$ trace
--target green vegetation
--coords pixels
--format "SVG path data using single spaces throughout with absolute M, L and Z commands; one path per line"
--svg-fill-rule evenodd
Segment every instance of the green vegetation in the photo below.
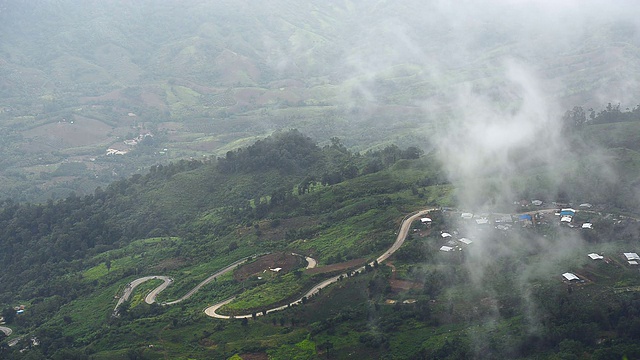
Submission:
M 433 154 L 392 146 L 362 154 L 352 153 L 337 139 L 322 148 L 297 131 L 278 133 L 214 161 L 185 161 L 153 167 L 148 174 L 126 178 L 85 197 L 74 196 L 40 205 L 4 202 L 0 215 L 0 259 L 7 270 L 0 274 L 0 301 L 5 317 L 15 332 L 9 339 L 25 335 L 24 343 L 0 350 L 9 357 L 74 358 L 227 358 L 262 353 L 273 359 L 338 357 L 449 358 L 480 356 L 484 358 L 553 357 L 592 352 L 594 359 L 604 359 L 605 353 L 635 354 L 637 316 L 633 311 L 640 280 L 619 253 L 633 250 L 640 222 L 603 211 L 605 206 L 629 213 L 619 196 L 598 205 L 602 210 L 578 212 L 575 222 L 592 221 L 595 230 L 590 232 L 560 227 L 546 215 L 534 228 L 484 229 L 482 248 L 494 259 L 474 265 L 474 244 L 453 253 L 438 251 L 443 242 L 439 232 L 458 229 L 460 238 L 467 227 L 456 211 L 432 212 L 430 228 L 416 221 L 404 246 L 390 259 L 394 268 L 381 264 L 339 281 L 302 305 L 250 319 L 214 320 L 203 315 L 203 308 L 236 296 L 221 312 L 229 314 L 257 313 L 296 298 L 312 285 L 342 269 L 312 275 L 295 266 L 292 271 L 238 281 L 232 272 L 211 282 L 187 300 L 173 306 L 147 305 L 143 297 L 161 281 L 148 282 L 137 288 L 115 318 L 111 313 L 125 285 L 140 276 L 165 275 L 176 280 L 158 297 L 158 303 L 178 299 L 210 275 L 241 258 L 264 252 L 302 253 L 318 259 L 321 266 L 338 266 L 351 259 L 374 259 L 392 244 L 402 217 L 420 208 L 455 205 L 453 192 Z M 559 274 L 568 271 L 577 272 L 586 283 L 568 286 L 559 281 Z M 584 254 L 594 251 L 608 255 L 609 262 L 593 263 Z M 563 195 L 570 198 L 591 184 L 587 177 Z M 20 353 L 34 335 L 40 344 Z M 17 316 L 11 306 L 26 304 L 25 313 Z M 569 136 L 575 139 L 587 134 L 588 125 Z M 631 170 L 623 176 L 635 176 Z

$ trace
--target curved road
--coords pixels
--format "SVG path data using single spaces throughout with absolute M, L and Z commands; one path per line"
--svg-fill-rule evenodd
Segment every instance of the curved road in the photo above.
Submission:
M 427 209 L 408 215 L 404 218 L 397 236 L 396 240 L 392 246 L 380 256 L 376 259 L 377 263 L 383 262 L 401 247 L 405 240 L 412 222 L 419 217 L 436 209 Z M 365 265 L 349 273 L 344 273 L 325 280 L 315 285 L 300 298 L 288 304 L 270 309 L 256 314 L 258 316 L 277 311 L 302 303 L 303 298 L 308 298 L 318 293 L 322 289 L 338 281 L 338 280 L 356 272 L 360 272 L 364 271 Z M 204 310 L 205 314 L 211 317 L 220 319 L 241 318 L 250 318 L 254 314 L 248 314 L 232 316 L 223 315 L 216 313 L 220 308 L 234 300 L 235 297 L 221 302 L 209 307 Z M 374 262 L 368 264 L 373 267 Z
M 165 276 L 147 276 L 133 280 L 127 285 L 122 295 L 119 299 L 113 311 L 113 316 L 118 316 L 118 309 L 120 305 L 129 299 L 136 287 L 147 281 L 157 279 L 163 280 L 162 284 L 151 291 L 145 298 L 145 302 L 148 304 L 152 304 L 156 302 L 156 297 L 173 282 L 172 278 Z M 251 256 L 243 258 L 235 262 L 220 270 L 201 282 L 179 299 L 173 301 L 162 303 L 162 305 L 172 305 L 183 301 L 189 298 L 207 284 L 213 281 L 217 278 L 233 270 L 250 259 L 265 254 L 255 254 Z M 317 261 L 314 259 L 309 257 L 305 257 L 308 263 L 307 268 L 312 268 L 317 265 Z M 297 254 L 293 254 L 299 256 L 304 257 L 304 256 Z
M 3 332 L 6 336 L 10 336 L 12 334 L 13 330 L 10 328 L 4 326 L 0 326 L 0 332 Z

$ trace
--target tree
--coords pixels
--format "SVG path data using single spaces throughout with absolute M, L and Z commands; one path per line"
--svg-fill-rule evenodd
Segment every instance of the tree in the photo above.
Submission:
M 563 124 L 563 128 L 568 130 L 582 127 L 586 121 L 586 114 L 583 108 L 579 106 L 575 106 L 572 110 L 568 110 L 564 115 L 562 119 Z

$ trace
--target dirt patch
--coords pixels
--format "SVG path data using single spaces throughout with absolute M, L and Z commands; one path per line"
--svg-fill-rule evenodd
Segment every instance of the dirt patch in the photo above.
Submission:
M 36 143 L 44 144 L 53 148 L 63 148 L 92 145 L 110 140 L 108 135 L 111 130 L 111 127 L 98 120 L 79 116 L 74 116 L 72 118 L 57 122 L 49 123 L 24 132 L 23 137 L 31 140 Z
M 423 286 L 423 284 L 416 282 L 405 280 L 400 280 L 394 279 L 389 281 L 391 289 L 394 292 L 398 292 L 405 291 L 413 289 L 421 289 Z
M 290 253 L 273 253 L 261 257 L 250 263 L 240 267 L 234 273 L 234 279 L 238 281 L 243 281 L 252 276 L 258 276 L 265 271 L 271 271 L 268 269 L 282 268 L 279 272 L 280 274 L 284 274 L 292 270 L 297 268 L 306 263 L 303 258 L 293 255 Z
M 244 353 L 239 356 L 244 360 L 268 360 L 268 355 L 265 353 Z
M 165 259 L 161 261 L 156 265 L 151 268 L 152 270 L 156 271 L 160 271 L 164 272 L 165 271 L 177 269 L 182 267 L 186 265 L 187 264 L 187 260 L 183 258 L 168 258 L 170 259 Z
M 355 259 L 346 262 L 338 263 L 306 270 L 305 270 L 307 274 L 311 275 L 342 271 L 356 267 L 362 266 L 366 263 L 366 259 Z

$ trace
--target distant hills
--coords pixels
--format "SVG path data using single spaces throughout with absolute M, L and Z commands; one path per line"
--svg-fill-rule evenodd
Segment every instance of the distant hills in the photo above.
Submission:
M 504 60 L 510 58 L 531 73 L 551 102 L 567 109 L 577 105 L 599 108 L 610 101 L 633 107 L 630 95 L 637 86 L 639 37 L 634 24 L 622 9 L 564 8 L 550 9 L 532 4 L 515 9 L 499 2 L 461 7 L 415 1 L 404 2 L 314 1 L 303 4 L 288 0 L 257 3 L 250 1 L 209 1 L 153 2 L 43 0 L 35 2 L 3 1 L 0 7 L 0 124 L 6 157 L 0 164 L 3 196 L 40 201 L 74 192 L 88 193 L 98 186 L 171 159 L 219 155 L 281 129 L 297 128 L 323 143 L 338 135 L 351 150 L 367 150 L 394 143 L 431 149 L 431 138 L 457 115 L 456 107 L 463 106 L 462 88 L 481 95 L 502 108 L 518 107 L 518 87 L 509 80 Z M 123 143 L 142 134 L 153 134 L 154 142 L 144 149 L 129 147 Z M 55 169 L 66 163 L 82 163 L 87 171 L 66 176 Z M 129 153 L 122 156 L 106 156 L 108 148 Z

